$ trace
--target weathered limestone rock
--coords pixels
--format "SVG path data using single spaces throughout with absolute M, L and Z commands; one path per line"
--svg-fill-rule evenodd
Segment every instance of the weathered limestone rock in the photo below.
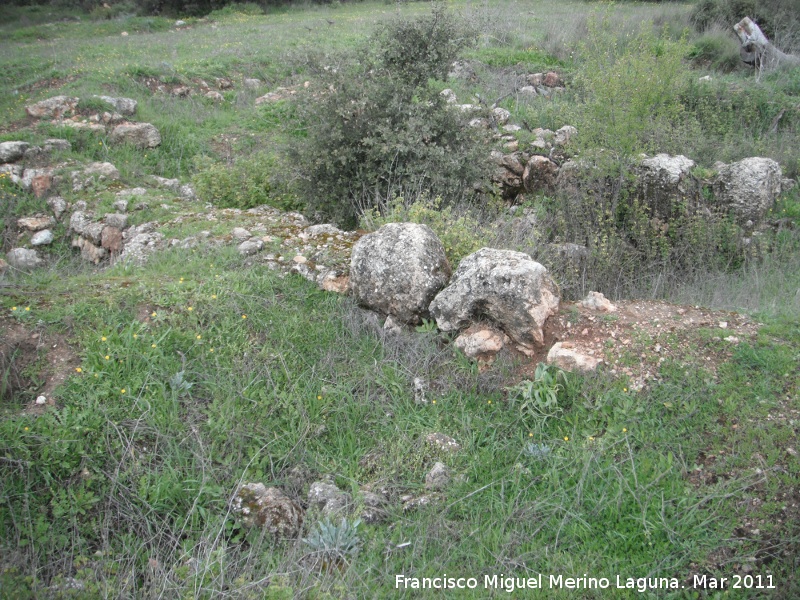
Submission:
M 751 157 L 722 167 L 713 183 L 714 201 L 734 214 L 742 224 L 751 221 L 755 224 L 759 223 L 774 204 L 781 191 L 782 174 L 780 166 L 777 162 L 769 158 Z
M 663 153 L 650 158 L 643 159 L 636 169 L 636 173 L 639 178 L 639 191 L 645 204 L 650 207 L 652 214 L 667 221 L 678 213 L 685 211 L 698 194 L 697 183 L 690 173 L 695 165 L 694 161 L 682 155 L 673 156 Z
M 219 92 L 214 90 L 210 90 L 204 94 L 204 98 L 205 97 L 215 102 L 224 102 L 224 96 Z
M 42 265 L 43 261 L 35 250 L 20 248 L 14 248 L 7 253 L 6 256 L 7 262 L 10 267 L 21 270 L 30 270 Z
M 438 490 L 447 487 L 451 480 L 451 476 L 450 471 L 447 466 L 440 462 L 436 462 L 425 478 L 425 487 L 428 489 Z
M 252 237 L 251 232 L 244 228 L 240 227 L 237 227 L 232 230 L 231 234 L 233 238 L 241 241 L 248 240 Z
M 122 230 L 127 229 L 128 221 L 128 215 L 119 213 L 109 213 L 104 216 L 104 221 L 106 225 Z
M 75 211 L 71 216 L 69 225 L 69 229 L 83 238 L 87 239 L 93 244 L 98 245 L 101 243 L 102 233 L 104 226 L 102 223 L 94 222 L 87 214 L 82 211 Z M 82 247 L 77 246 L 73 243 L 74 247 Z
M 237 248 L 239 253 L 244 256 L 248 256 L 253 255 L 259 252 L 263 249 L 264 244 L 262 240 L 258 239 L 253 239 L 242 242 Z
M 525 166 L 523 177 L 523 181 L 525 189 L 530 192 L 542 190 L 548 190 L 554 188 L 558 172 L 558 166 L 546 156 L 533 155 Z
M 487 363 L 491 363 L 497 353 L 501 351 L 511 340 L 503 332 L 482 324 L 478 323 L 471 326 L 457 337 L 453 344 L 458 348 L 463 351 L 465 355 L 480 362 Z
M 23 180 L 22 178 L 24 170 L 21 165 L 9 164 L 0 164 L 0 175 L 7 177 L 13 184 L 24 187 Z
M 383 495 L 367 491 L 361 492 L 361 498 L 363 505 L 359 518 L 366 524 L 377 524 L 383 522 L 387 519 L 388 515 L 386 508 L 387 503 L 386 499 Z
M 528 355 L 533 353 L 534 348 L 543 344 L 543 326 L 546 319 L 558 310 L 560 290 L 547 273 L 546 269 L 526 254 L 512 251 L 484 248 L 463 259 L 453 277 L 452 283 L 438 294 L 430 305 L 430 311 L 442 331 L 452 331 L 466 328 L 475 321 L 487 320 L 495 325 L 515 342 L 519 350 Z
M 302 508 L 294 501 L 285 495 L 280 489 L 272 487 L 268 488 L 261 483 L 249 483 L 244 485 L 239 489 L 234 497 L 231 508 L 233 513 L 239 517 L 245 526 L 262 528 L 274 536 L 281 538 L 295 538 L 301 530 L 304 516 Z
M 73 97 L 68 97 L 62 95 L 43 100 L 32 105 L 26 106 L 26 111 L 29 116 L 36 118 L 60 118 L 69 113 L 73 112 L 79 101 L 79 98 Z
M 77 248 L 81 250 L 81 258 L 96 265 L 108 256 L 108 251 L 104 248 L 97 246 L 88 239 L 81 236 L 73 238 L 72 245 L 73 248 Z
M 113 254 L 116 254 L 122 251 L 123 247 L 123 234 L 121 229 L 110 225 L 103 228 L 101 236 L 101 246 Z
M 109 138 L 112 143 L 128 143 L 140 149 L 155 148 L 161 144 L 161 136 L 157 128 L 153 125 L 149 123 L 129 123 L 116 126 L 111 133 Z
M 547 363 L 554 365 L 566 371 L 590 372 L 596 369 L 601 360 L 597 358 L 577 352 L 569 342 L 557 342 L 549 351 L 547 357 Z
M 604 312 L 609 313 L 617 311 L 617 307 L 612 303 L 600 292 L 590 291 L 587 295 L 587 297 L 581 301 L 581 305 L 586 308 L 600 312 Z
M 71 150 L 71 144 L 68 140 L 64 139 L 56 138 L 45 140 L 43 144 L 43 149 L 48 152 L 55 151 L 67 151 Z
M 308 502 L 310 507 L 315 507 L 321 510 L 323 514 L 329 516 L 340 515 L 346 511 L 353 501 L 349 493 L 344 492 L 332 483 L 320 481 L 311 484 L 308 497 Z
M 94 162 L 89 165 L 83 170 L 83 174 L 87 176 L 93 176 L 100 179 L 115 180 L 119 179 L 120 175 L 119 171 L 112 163 L 106 162 Z
M 35 233 L 31 238 L 31 246 L 37 246 L 48 245 L 52 243 L 54 239 L 53 232 L 49 229 L 45 229 Z
M 555 132 L 553 140 L 553 144 L 556 146 L 567 146 L 572 139 L 577 136 L 578 132 L 575 127 L 568 125 L 564 125 Z
M 25 154 L 25 152 L 31 146 L 27 142 L 17 141 L 0 142 L 0 163 L 7 163 L 14 162 L 22 158 Z
M 17 220 L 17 227 L 20 229 L 25 229 L 32 232 L 43 230 L 54 226 L 56 223 L 55 218 L 48 216 L 37 215 L 32 217 L 25 217 Z
M 375 232 L 364 236 L 353 247 L 351 258 L 350 283 L 353 294 L 359 303 L 383 314 L 391 315 L 401 322 L 417 323 L 428 314 L 428 306 L 435 295 L 447 282 L 451 272 L 442 243 L 428 226 L 410 223 L 393 223 L 385 225 Z
M 242 81 L 245 88 L 253 90 L 258 89 L 262 84 L 261 80 L 254 78 L 246 78 Z
M 56 219 L 60 219 L 62 215 L 63 215 L 67 208 L 67 202 L 62 197 L 58 196 L 54 196 L 47 200 L 48 207 L 52 210 L 54 215 Z
M 152 224 L 146 223 L 135 227 L 131 227 L 126 230 L 123 235 L 125 241 L 123 250 L 120 256 L 122 260 L 130 261 L 134 264 L 143 265 L 148 259 L 151 254 L 157 250 L 160 244 L 162 244 L 164 237 L 162 233 L 156 231 Z
M 121 114 L 121 115 L 130 116 L 135 114 L 137 109 L 138 103 L 137 101 L 129 98 L 102 96 L 97 96 L 102 100 L 114 107 L 115 111 Z
M 27 169 L 23 170 L 21 185 L 24 189 L 32 191 L 37 198 L 43 197 L 52 186 L 54 181 L 53 177 L 54 171 L 51 167 Z

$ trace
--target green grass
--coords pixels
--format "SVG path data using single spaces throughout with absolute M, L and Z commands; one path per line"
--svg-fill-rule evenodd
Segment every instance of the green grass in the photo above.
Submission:
M 54 406 L 37 415 L 24 409 L 35 392 L 21 389 L 0 404 L 0 593 L 3 597 L 346 598 L 441 597 L 440 591 L 395 589 L 395 575 L 476 577 L 479 589 L 454 593 L 466 598 L 504 597 L 508 592 L 484 590 L 484 575 L 608 577 L 612 589 L 518 591 L 525 598 L 793 598 L 799 594 L 796 557 L 800 546 L 797 445 L 800 267 L 795 227 L 800 216 L 797 191 L 784 195 L 773 216 L 785 219 L 784 231 L 764 236 L 764 252 L 723 273 L 697 271 L 695 278 L 646 290 L 674 301 L 752 313 L 765 323 L 755 340 L 742 342 L 714 374 L 703 358 L 722 349 L 717 330 L 691 332 L 685 357 L 662 363 L 659 382 L 639 393 L 607 373 L 561 378 L 546 416 L 515 399 L 506 388 L 520 382 L 520 364 L 501 360 L 483 374 L 428 324 L 397 336 L 388 335 L 347 298 L 322 292 L 303 279 L 247 264 L 232 247 L 160 251 L 143 267 L 116 265 L 99 271 L 76 258 L 65 239 L 48 251 L 48 267 L 0 279 L 0 341 L 15 328 L 64 335 L 74 355 Z M 132 17 L 51 24 L 41 8 L 2 10 L 0 44 L 0 139 L 40 142 L 49 137 L 67 137 L 74 147 L 57 158 L 75 165 L 108 160 L 121 169 L 121 182 L 63 195 L 108 210 L 121 186 L 145 185 L 148 174 L 199 181 L 226 202 L 251 183 L 274 202 L 262 176 L 246 179 L 251 159 L 280 157 L 285 144 L 306 134 L 291 101 L 254 107 L 255 92 L 243 90 L 241 77 L 260 77 L 267 92 L 278 86 L 300 86 L 366 36 L 380 19 L 428 12 L 426 4 L 349 3 L 275 10 L 265 15 L 221 11 L 174 32 L 171 19 Z M 230 498 L 245 481 L 280 486 L 304 502 L 310 483 L 327 476 L 356 497 L 367 485 L 390 496 L 387 522 L 357 527 L 362 548 L 338 571 L 311 569 L 303 541 L 278 541 L 244 528 L 229 512 Z M 708 166 L 756 151 L 780 159 L 786 173 L 798 173 L 797 115 L 787 108 L 775 132 L 769 132 L 777 113 L 798 100 L 800 71 L 754 80 L 745 73 L 714 74 L 714 85 L 685 87 L 677 97 L 704 132 L 683 152 Z M 502 97 L 515 75 L 556 67 L 572 82 L 585 66 L 575 49 L 595 4 L 545 2 L 536 5 L 456 3 L 480 30 L 481 43 L 467 58 L 477 64 L 478 82 L 453 82 L 459 96 Z M 102 137 L 52 125 L 25 126 L 24 105 L 60 93 L 89 98 L 94 94 L 129 96 L 139 101 L 138 119 L 156 124 L 164 140 L 162 147 L 145 152 L 109 145 Z M 187 216 L 204 210 L 205 200 L 177 202 L 169 191 L 149 189 L 132 222 L 159 221 L 165 237 L 180 239 L 206 228 L 221 236 L 238 223 L 227 216 L 214 223 Z M 612 35 L 623 41 L 639 33 L 641 20 L 653 21 L 657 34 L 677 40 L 690 6 L 625 3 L 613 9 L 621 22 Z M 517 120 L 552 128 L 592 115 L 577 90 L 549 100 L 503 100 Z M 402 213 L 418 212 L 452 238 L 450 252 L 457 259 L 490 232 L 480 221 L 413 202 Z M 146 78 L 194 86 L 222 75 L 236 83 L 223 105 L 150 93 Z M 14 218 L 46 210 L 46 202 L 2 182 L 0 222 L 4 250 L 15 242 Z M 775 583 L 776 590 L 691 591 L 691 573 L 733 577 L 746 564 Z M 403 511 L 401 497 L 424 493 L 425 474 L 440 460 L 456 475 L 437 501 L 414 511 Z M 640 592 L 615 588 L 617 577 L 675 577 L 685 589 Z M 433 431 L 455 437 L 463 449 L 450 455 L 435 451 L 423 441 Z M 414 378 L 428 383 L 430 404 L 414 403 Z M 269 171 L 288 187 L 292 175 L 279 160 Z M 301 536 L 308 537 L 319 517 L 310 512 Z M 35 380 L 47 367 L 36 361 L 26 374 Z M 76 593 L 60 589 L 77 581 L 84 587 Z

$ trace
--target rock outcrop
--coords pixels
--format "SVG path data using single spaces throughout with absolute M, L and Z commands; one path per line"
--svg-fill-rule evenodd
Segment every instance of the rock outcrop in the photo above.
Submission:
M 364 236 L 355 245 L 352 251 L 350 273 L 350 286 L 355 299 L 366 307 L 406 323 L 418 323 L 428 315 L 428 306 L 436 294 L 446 285 L 451 272 L 442 243 L 428 226 L 410 223 L 393 223 L 385 225 L 375 232 Z
M 758 224 L 774 204 L 781 191 L 782 175 L 780 165 L 770 158 L 752 157 L 720 167 L 713 185 L 714 198 L 717 205 L 734 214 L 738 221 L 743 224 Z
M 261 483 L 249 483 L 244 485 L 239 489 L 234 497 L 231 508 L 232 512 L 239 517 L 243 524 L 249 527 L 258 527 L 262 528 L 274 536 L 280 538 L 295 538 L 302 528 L 304 513 L 301 507 L 276 487 L 267 487 Z
M 557 311 L 559 303 L 559 290 L 542 265 L 536 262 L 527 254 L 506 250 L 484 248 L 464 258 L 455 273 L 451 284 L 437 295 L 429 307 L 441 331 L 454 331 L 467 328 L 474 322 L 485 320 L 495 325 L 512 339 L 519 350 L 528 355 L 543 344 L 543 326 L 546 319 Z

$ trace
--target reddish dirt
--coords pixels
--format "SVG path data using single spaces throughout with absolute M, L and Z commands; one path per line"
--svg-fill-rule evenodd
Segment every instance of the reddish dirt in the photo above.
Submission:
M 39 414 L 45 410 L 47 406 L 54 406 L 57 402 L 57 395 L 53 393 L 73 372 L 81 362 L 62 334 L 51 333 L 29 325 L 9 320 L 0 320 L 0 366 L 7 375 L 8 386 L 7 395 L 12 396 L 21 392 L 33 392 L 34 399 L 23 409 L 28 413 Z M 46 396 L 46 405 L 37 405 L 34 401 L 37 396 Z
M 545 360 L 549 349 L 557 342 L 565 342 L 575 351 L 602 360 L 600 367 L 614 375 L 627 376 L 633 390 L 641 390 L 650 383 L 659 379 L 659 367 L 664 361 L 698 362 L 714 375 L 719 364 L 729 359 L 737 344 L 753 339 L 760 325 L 745 315 L 653 301 L 620 301 L 615 303 L 617 312 L 604 313 L 585 308 L 579 303 L 563 303 L 557 315 L 547 320 L 544 331 L 544 347 L 528 360 L 522 377 L 532 377 L 537 364 Z

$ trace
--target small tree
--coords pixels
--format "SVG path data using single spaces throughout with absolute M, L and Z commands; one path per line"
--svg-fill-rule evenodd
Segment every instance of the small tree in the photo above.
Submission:
M 449 201 L 475 193 L 475 184 L 488 176 L 488 151 L 479 132 L 466 126 L 464 113 L 448 105 L 435 83 L 445 79 L 448 69 L 461 50 L 475 41 L 475 35 L 462 21 L 438 5 L 429 15 L 407 20 L 398 20 L 382 25 L 342 68 L 321 70 L 322 93 L 307 98 L 303 108 L 304 121 L 308 124 L 308 136 L 293 149 L 309 208 L 345 225 L 354 225 L 360 213 L 399 195 L 412 196 L 425 191 Z

